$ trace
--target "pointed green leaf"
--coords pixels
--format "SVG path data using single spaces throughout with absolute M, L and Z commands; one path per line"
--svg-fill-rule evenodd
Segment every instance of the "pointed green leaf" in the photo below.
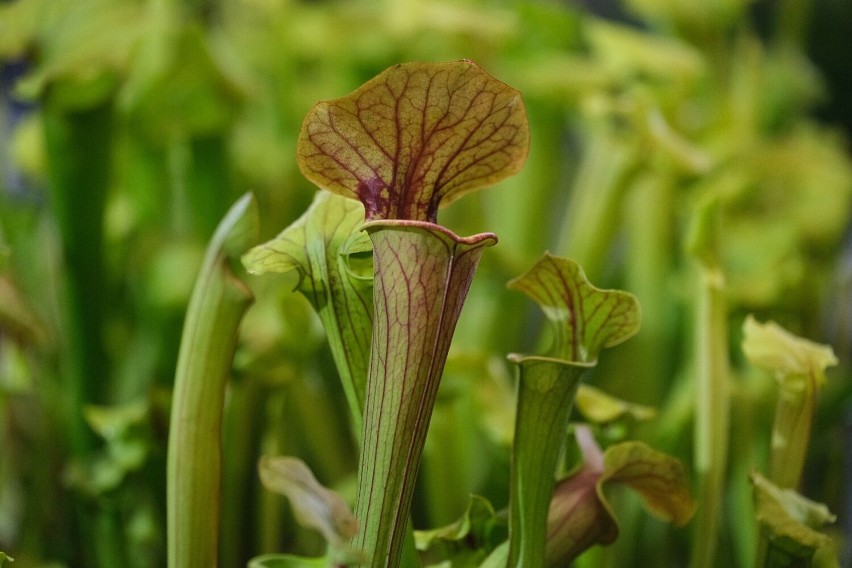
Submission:
M 12 562 L 14 562 L 14 558 L 13 558 L 9 556 L 5 553 L 4 552 L 0 552 L 0 566 L 2 566 L 5 561 Z
M 614 397 L 597 388 L 584 384 L 579 387 L 575 400 L 576 407 L 586 419 L 597 424 L 609 424 L 629 416 L 638 421 L 647 421 L 656 415 L 655 409 L 647 406 L 635 404 Z
M 415 532 L 416 546 L 427 563 L 432 564 L 449 561 L 454 568 L 477 567 L 493 549 L 505 539 L 506 534 L 505 525 L 498 517 L 491 504 L 485 498 L 475 495 L 471 495 L 467 508 L 463 516 L 452 524 L 432 530 Z
M 604 471 L 599 483 L 599 494 L 603 500 L 602 489 L 608 483 L 618 483 L 629 487 L 641 495 L 648 509 L 657 516 L 678 526 L 686 524 L 692 517 L 697 506 L 689 488 L 689 482 L 684 466 L 680 461 L 641 442 L 630 441 L 618 444 L 607 449 L 604 454 Z
M 470 60 L 442 63 L 407 63 L 391 67 L 347 96 L 316 104 L 305 117 L 298 144 L 299 167 L 306 177 L 324 189 L 359 200 L 365 205 L 367 219 L 406 219 L 435 222 L 438 208 L 475 189 L 495 183 L 519 171 L 527 156 L 529 141 L 528 123 L 520 93 L 492 77 Z
M 584 362 L 595 362 L 600 349 L 613 346 L 626 340 L 638 331 L 640 322 L 639 304 L 635 297 L 627 292 L 602 290 L 592 286 L 586 278 L 581 267 L 574 261 L 554 256 L 547 253 L 525 274 L 509 282 L 508 287 L 525 293 L 541 307 L 550 323 L 553 334 L 553 345 L 547 354 L 567 361 Z
M 269 490 L 285 496 L 289 499 L 296 519 L 303 526 L 318 530 L 333 547 L 340 547 L 356 534 L 358 525 L 347 504 L 341 496 L 321 485 L 304 462 L 294 457 L 264 457 L 259 460 L 259 472 L 262 483 Z
M 727 304 L 726 275 L 721 264 L 722 228 L 722 206 L 717 191 L 703 193 L 691 213 L 685 244 L 686 252 L 695 261 L 697 281 L 693 294 L 694 306 L 693 328 L 695 368 L 695 395 L 694 464 L 700 501 L 696 525 L 702 529 L 693 532 L 693 551 L 696 568 L 710 568 L 715 566 L 726 481 L 729 438 L 730 392 L 728 309 Z
M 297 288 L 311 303 L 323 322 L 333 356 L 345 390 L 355 424 L 360 428 L 369 358 L 373 308 L 372 291 L 372 267 L 366 277 L 355 262 L 370 262 L 371 245 L 367 234 L 359 230 L 364 222 L 363 207 L 357 202 L 325 192 L 318 192 L 306 213 L 273 239 L 252 249 L 241 258 L 248 272 L 256 274 L 296 271 L 299 277 Z
M 785 489 L 776 485 L 755 471 L 750 476 L 753 490 L 757 520 L 768 534 L 769 542 L 765 567 L 770 568 L 782 568 L 802 565 L 801 561 L 810 559 L 817 549 L 830 545 L 830 538 L 816 529 L 833 522 L 837 519 L 825 505 L 811 501 L 791 489 Z M 764 562 L 764 558 L 757 561 Z

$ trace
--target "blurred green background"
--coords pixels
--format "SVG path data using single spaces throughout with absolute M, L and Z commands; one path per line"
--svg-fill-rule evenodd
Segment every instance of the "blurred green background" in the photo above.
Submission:
M 732 381 L 731 452 L 718 566 L 751 566 L 754 541 L 747 473 L 765 465 L 775 394 L 773 379 L 746 366 L 739 347 L 745 314 L 778 321 L 797 334 L 833 345 L 841 361 L 821 395 L 804 493 L 840 515 L 832 534 L 848 567 L 852 537 L 852 239 L 848 236 L 852 190 L 852 50 L 852 4 L 847 0 L 627 0 L 623 2 L 360 0 L 19 0 L 0 3 L 0 531 L 0 548 L 26 566 L 162 566 L 165 558 L 165 459 L 170 393 L 184 312 L 204 246 L 225 210 L 244 192 L 253 191 L 261 206 L 263 241 L 301 215 L 315 191 L 296 168 L 295 145 L 302 118 L 315 101 L 341 96 L 397 61 L 470 59 L 523 93 L 531 124 L 531 156 L 522 174 L 446 208 L 440 221 L 460 234 L 494 230 L 501 243 L 486 254 L 455 336 L 415 502 L 415 527 L 434 527 L 459 517 L 471 491 L 486 495 L 498 507 L 507 504 L 508 436 L 511 431 L 512 385 L 504 354 L 533 348 L 541 320 L 525 299 L 505 289 L 505 282 L 528 268 L 544 250 L 577 259 L 597 286 L 629 289 L 643 304 L 643 330 L 633 341 L 607 354 L 591 382 L 620 398 L 658 408 L 651 423 L 619 422 L 598 427 L 602 441 L 640 438 L 693 463 L 695 261 L 685 250 L 687 227 L 700 200 L 718 198 L 723 212 L 715 261 L 725 277 Z M 239 566 L 261 552 L 322 550 L 318 537 L 295 527 L 285 500 L 261 490 L 255 471 L 261 453 L 301 455 L 323 482 L 351 495 L 356 456 L 342 395 L 317 319 L 286 278 L 247 278 L 258 297 L 243 326 L 226 412 L 221 566 Z M 620 542 L 583 560 L 585 566 L 688 566 L 690 529 L 675 530 L 647 518 L 624 496 Z

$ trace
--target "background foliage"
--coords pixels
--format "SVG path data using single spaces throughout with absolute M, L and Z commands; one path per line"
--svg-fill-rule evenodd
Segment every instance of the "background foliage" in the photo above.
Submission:
M 542 323 L 531 304 L 504 286 L 546 250 L 578 260 L 596 285 L 623 288 L 639 296 L 644 328 L 633 341 L 605 355 L 591 383 L 625 400 L 657 408 L 656 418 L 640 423 L 628 417 L 597 426 L 604 443 L 635 437 L 694 463 L 696 250 L 687 251 L 687 230 L 700 202 L 713 198 L 721 206 L 721 229 L 710 259 L 724 277 L 729 316 L 725 329 L 732 374 L 730 448 L 718 566 L 751 566 L 754 542 L 748 472 L 765 468 L 776 391 L 772 377 L 747 365 L 739 347 L 743 318 L 773 319 L 804 337 L 832 344 L 841 361 L 822 390 L 802 492 L 840 514 L 834 539 L 850 562 L 850 354 L 852 343 L 852 258 L 848 241 L 852 168 L 842 122 L 850 126 L 848 35 L 852 9 L 846 1 L 794 2 L 636 0 L 587 6 L 557 1 L 21 0 L 0 4 L 0 545 L 24 566 L 159 566 L 164 559 L 165 459 L 170 391 L 184 311 L 206 242 L 229 204 L 250 189 L 261 206 L 264 241 L 300 216 L 316 190 L 297 173 L 294 148 L 301 120 L 314 101 L 342 95 L 399 61 L 471 59 L 524 94 L 533 133 L 530 160 L 520 175 L 447 208 L 441 221 L 460 235 L 494 230 L 501 244 L 486 253 L 457 330 L 415 498 L 415 527 L 437 527 L 461 516 L 473 491 L 505 507 L 513 386 L 504 354 L 531 349 Z M 222 548 L 222 566 L 242 565 L 255 554 L 288 550 L 309 554 L 322 549 L 318 535 L 296 527 L 285 499 L 260 489 L 255 463 L 262 454 L 300 455 L 324 483 L 351 495 L 356 452 L 343 397 L 318 320 L 287 277 L 250 278 L 258 300 L 244 323 L 226 408 Z M 691 530 L 676 530 L 639 514 L 633 497 L 618 494 L 622 539 L 579 560 L 583 566 L 686 565 Z

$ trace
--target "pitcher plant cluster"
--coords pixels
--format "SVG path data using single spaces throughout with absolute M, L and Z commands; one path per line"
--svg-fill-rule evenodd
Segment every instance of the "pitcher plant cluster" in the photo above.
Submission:
M 0 5 L 0 565 L 128 568 L 237 566 L 500 567 L 839 568 L 852 559 L 849 446 L 852 355 L 852 166 L 840 70 L 848 42 L 838 2 L 627 0 L 608 1 L 627 18 L 613 19 L 595 3 L 516 0 L 348 2 L 213 0 L 14 0 Z
M 320 318 L 345 396 L 359 455 L 353 510 L 342 496 L 319 484 L 306 463 L 294 457 L 270 455 L 260 459 L 259 472 L 265 488 L 288 497 L 296 521 L 321 533 L 328 544 L 326 557 L 303 558 L 284 553 L 256 557 L 249 566 L 367 566 L 566 567 L 590 547 L 612 543 L 619 537 L 618 510 L 607 496 L 613 486 L 632 488 L 652 514 L 681 528 L 697 513 L 703 524 L 694 549 L 712 556 L 714 521 L 719 505 L 717 474 L 725 468 L 711 440 L 725 435 L 724 403 L 709 411 L 707 431 L 696 430 L 711 441 L 705 469 L 699 469 L 697 502 L 684 464 L 638 440 L 600 446 L 597 425 L 621 414 L 649 420 L 654 413 L 583 384 L 604 349 L 615 347 L 640 331 L 640 305 L 630 292 L 595 288 L 575 261 L 547 253 L 507 285 L 539 305 L 547 326 L 533 354 L 506 354 L 517 375 L 507 509 L 497 511 L 485 498 L 472 495 L 464 517 L 450 526 L 414 531 L 410 516 L 424 447 L 455 329 L 482 255 L 499 241 L 490 231 L 463 238 L 437 221 L 442 206 L 519 172 L 528 156 L 530 136 L 522 95 L 468 60 L 443 63 L 406 63 L 391 67 L 345 97 L 316 103 L 304 119 L 297 146 L 298 168 L 319 190 L 306 213 L 272 240 L 252 247 L 257 211 L 250 195 L 243 198 L 220 225 L 197 283 L 184 330 L 172 414 L 169 460 L 169 558 L 171 566 L 215 566 L 218 510 L 210 501 L 220 490 L 221 441 L 211 434 L 220 430 L 225 386 L 240 319 L 253 295 L 236 274 L 238 260 L 250 274 L 296 273 L 296 291 L 305 297 Z M 814 400 L 825 366 L 834 362 L 830 349 L 809 344 L 775 327 L 747 320 L 743 347 L 750 360 L 777 373 L 783 385 L 774 429 L 772 466 L 766 477 L 752 473 L 761 536 L 757 559 L 761 567 L 804 565 L 829 540 L 817 529 L 832 518 L 827 510 L 795 493 L 807 445 Z M 690 250 L 703 270 L 707 329 L 725 313 L 714 265 L 714 207 L 710 202 L 697 217 Z M 707 335 L 697 349 L 708 396 L 716 401 L 724 372 L 713 352 L 728 335 Z M 587 408 L 581 417 L 571 413 L 577 401 Z M 522 345 L 523 331 L 507 329 Z

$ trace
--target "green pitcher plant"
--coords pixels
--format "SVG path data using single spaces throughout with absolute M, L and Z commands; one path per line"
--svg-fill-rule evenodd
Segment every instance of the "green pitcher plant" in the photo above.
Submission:
M 524 105 L 518 92 L 490 76 L 470 60 L 441 64 L 406 64 L 394 66 L 346 97 L 319 103 L 307 114 L 299 137 L 298 163 L 305 176 L 322 188 L 358 200 L 365 206 L 366 230 L 373 244 L 374 280 L 374 312 L 355 513 L 361 524 L 355 546 L 372 556 L 372 567 L 395 566 L 401 557 L 416 476 L 430 418 L 453 331 L 482 252 L 498 240 L 492 232 L 464 238 L 437 224 L 438 208 L 471 191 L 500 180 L 518 171 L 527 157 L 529 134 Z
M 582 376 L 596 365 L 599 351 L 627 340 L 640 329 L 638 300 L 627 292 L 599 290 L 589 283 L 578 263 L 548 254 L 508 286 L 536 300 L 550 323 L 551 348 L 542 355 L 509 355 L 519 370 L 508 518 L 508 541 L 499 545 L 505 516 L 481 498 L 473 497 L 467 515 L 453 526 L 419 534 L 416 547 L 409 516 L 424 443 L 455 327 L 483 251 L 498 241 L 489 231 L 464 238 L 436 222 L 440 207 L 467 193 L 519 172 L 528 153 L 529 131 L 521 95 L 468 60 L 445 63 L 412 63 L 393 66 L 346 97 L 317 103 L 304 119 L 297 148 L 300 171 L 321 189 L 306 213 L 274 238 L 241 254 L 243 265 L 250 273 L 295 272 L 295 289 L 306 297 L 322 321 L 347 401 L 360 452 L 354 512 L 336 493 L 319 485 L 305 464 L 294 458 L 265 456 L 259 466 L 265 487 L 290 499 L 297 521 L 322 533 L 330 546 L 324 559 L 271 554 L 255 558 L 251 566 L 369 565 L 373 567 L 416 566 L 443 550 L 457 566 L 556 566 L 596 543 L 611 543 L 618 531 L 600 489 L 606 481 L 618 481 L 623 464 L 648 463 L 647 455 L 601 470 L 598 457 L 557 486 L 558 463 L 569 432 L 569 418 Z M 683 502 L 669 517 L 682 524 L 693 514 L 682 477 L 644 473 Z M 598 495 L 587 508 L 575 499 L 575 488 L 588 495 L 586 480 Z M 668 458 L 650 459 L 653 471 Z M 604 400 L 606 395 L 589 392 L 592 400 Z M 592 538 L 584 540 L 571 537 L 578 531 Z M 606 529 L 598 535 L 587 523 Z M 654 498 L 662 491 L 639 491 Z M 590 509 L 607 514 L 589 516 Z

